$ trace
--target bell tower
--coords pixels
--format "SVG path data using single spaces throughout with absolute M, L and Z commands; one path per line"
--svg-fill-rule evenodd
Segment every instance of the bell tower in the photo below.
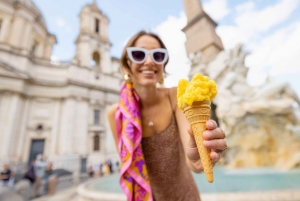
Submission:
M 77 47 L 75 56 L 73 60 L 77 65 L 93 69 L 97 73 L 110 73 L 111 60 L 109 51 L 111 46 L 111 44 L 108 39 L 108 24 L 109 20 L 102 12 L 98 7 L 95 0 L 90 4 L 85 6 L 79 15 L 80 21 L 80 32 L 78 37 L 75 43 Z
M 208 61 L 214 58 L 220 51 L 224 49 L 220 37 L 216 34 L 215 29 L 217 25 L 215 21 L 208 16 L 203 9 L 202 5 L 200 0 L 183 0 L 186 14 L 187 18 L 187 24 L 182 30 L 186 33 L 187 40 L 185 44 L 187 53 L 189 55 L 192 53 L 196 53 L 200 51 L 201 53 Z

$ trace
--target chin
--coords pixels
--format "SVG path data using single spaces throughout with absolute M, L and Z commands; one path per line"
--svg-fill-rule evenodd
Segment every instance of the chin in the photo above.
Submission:
M 137 84 L 141 86 L 148 86 L 146 87 L 156 86 L 157 81 L 155 80 L 144 80 L 137 83 Z

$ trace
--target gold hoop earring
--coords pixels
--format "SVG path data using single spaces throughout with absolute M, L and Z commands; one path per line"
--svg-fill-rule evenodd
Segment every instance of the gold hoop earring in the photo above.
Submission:
M 159 84 L 162 84 L 160 85 L 164 84 L 164 78 L 163 75 L 159 82 Z
M 130 83 L 131 83 L 131 79 L 129 75 L 127 74 L 125 74 L 124 77 L 125 82 Z

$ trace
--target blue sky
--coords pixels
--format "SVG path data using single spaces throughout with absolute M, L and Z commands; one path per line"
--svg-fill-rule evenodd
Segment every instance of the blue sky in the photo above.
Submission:
M 248 82 L 252 85 L 257 85 L 262 84 L 268 75 L 272 76 L 275 80 L 280 81 L 289 82 L 300 96 L 300 0 L 202 0 L 204 9 L 218 24 L 216 31 L 221 38 L 226 50 L 233 48 L 239 42 L 244 44 L 244 49 L 252 53 L 246 58 L 246 64 L 250 69 L 248 75 Z M 164 40 L 170 52 L 171 60 L 167 67 L 167 71 L 172 75 L 167 78 L 167 83 L 169 86 L 176 85 L 179 78 L 186 77 L 189 67 L 184 48 L 185 35 L 179 30 L 186 25 L 186 19 L 182 0 L 97 0 L 97 6 L 109 17 L 109 39 L 113 45 L 111 48 L 111 55 L 119 58 L 123 47 L 125 43 L 133 34 L 142 29 L 157 32 Z M 65 0 L 61 1 L 55 0 L 32 0 L 43 13 L 49 31 L 56 35 L 58 42 L 55 46 L 53 52 L 53 58 L 63 61 L 71 60 L 75 53 L 75 47 L 74 43 L 79 32 L 79 20 L 78 16 L 83 6 L 92 2 L 92 0 Z

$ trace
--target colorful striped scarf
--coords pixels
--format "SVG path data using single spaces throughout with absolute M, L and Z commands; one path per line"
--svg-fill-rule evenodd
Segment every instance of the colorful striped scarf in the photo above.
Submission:
M 152 193 L 143 153 L 141 143 L 142 137 L 141 116 L 139 106 L 139 98 L 134 89 L 132 83 L 123 83 L 121 88 L 120 95 L 120 101 L 119 106 L 116 113 L 116 117 L 118 138 L 118 149 L 121 159 L 120 184 L 123 190 L 127 197 L 127 201 L 153 201 Z

